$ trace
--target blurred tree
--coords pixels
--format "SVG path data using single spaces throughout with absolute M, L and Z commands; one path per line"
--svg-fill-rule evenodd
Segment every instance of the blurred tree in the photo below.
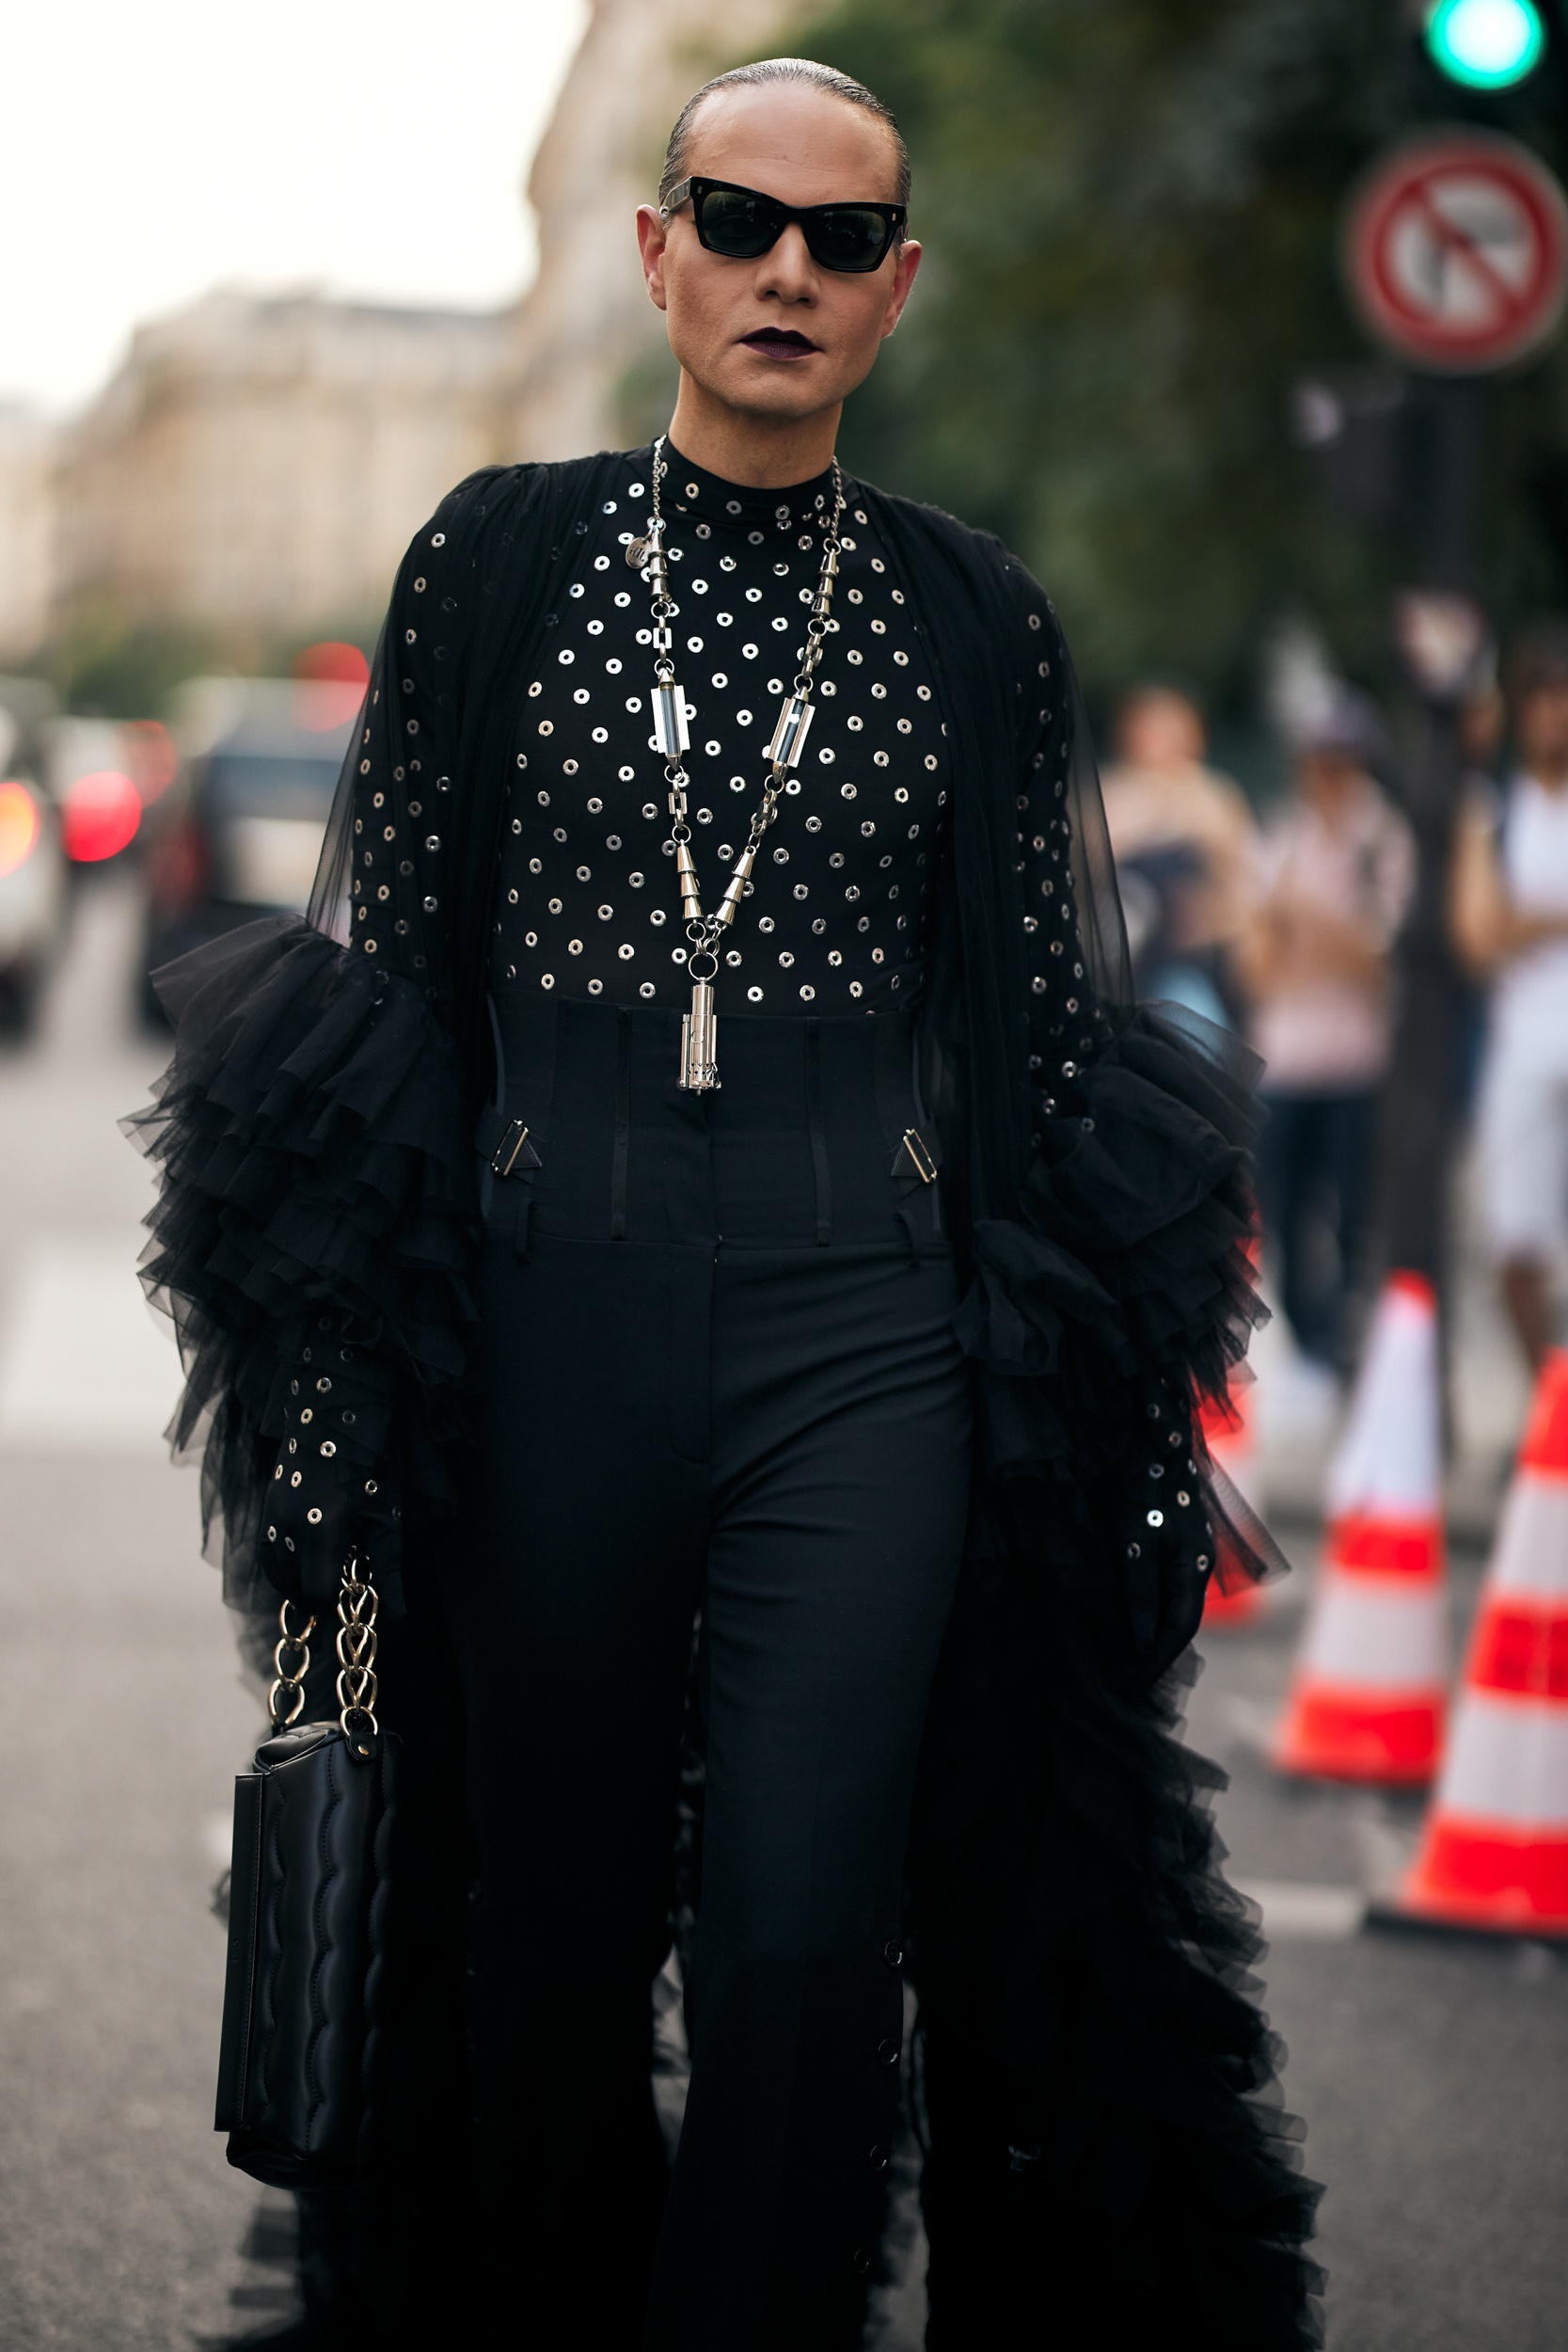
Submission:
M 299 653 L 326 637 L 357 645 L 368 657 L 374 648 L 377 623 L 362 615 L 332 617 L 276 636 L 210 630 L 135 613 L 117 598 L 100 596 L 79 605 L 41 652 L 36 665 L 70 712 L 127 719 L 167 717 L 174 691 L 195 675 L 230 671 L 242 675 L 289 676 Z
M 1402 568 L 1401 550 L 1330 514 L 1290 432 L 1291 384 L 1304 368 L 1369 356 L 1338 284 L 1336 231 L 1346 187 L 1373 151 L 1427 108 L 1414 76 L 1417 30 L 1399 0 L 841 0 L 803 24 L 800 45 L 863 78 L 895 107 L 914 155 L 914 229 L 927 243 L 922 280 L 895 341 L 847 414 L 843 453 L 879 480 L 999 531 L 1033 564 L 1059 602 L 1088 687 L 1101 693 L 1145 669 L 1184 671 L 1222 706 L 1250 701 L 1259 636 L 1280 611 L 1306 607 L 1349 670 L 1375 679 L 1386 667 L 1386 588 Z M 1568 369 L 1560 354 L 1494 386 L 1488 588 L 1501 615 L 1568 595 Z M 1549 155 L 1561 136 L 1541 108 L 1524 128 Z
M 163 717 L 167 695 L 186 677 L 214 666 L 214 641 L 206 633 L 185 626 L 151 621 L 127 612 L 117 599 L 96 598 L 74 612 L 45 651 L 41 665 L 66 708 L 77 714 L 129 719 Z

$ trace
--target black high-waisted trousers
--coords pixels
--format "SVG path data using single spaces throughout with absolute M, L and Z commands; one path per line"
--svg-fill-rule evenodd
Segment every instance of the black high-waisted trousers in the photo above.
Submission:
M 491 2240 L 507 2273 L 513 2344 L 617 2352 L 741 2352 L 855 2343 L 897 2114 L 902 2011 L 899 1888 L 917 1741 L 963 1546 L 971 1431 L 968 1377 L 952 1328 L 953 1270 L 937 1199 L 899 1140 L 918 1120 L 908 1016 L 721 1021 L 717 1094 L 678 1090 L 678 1015 L 499 991 L 495 1002 L 506 1115 L 525 1120 L 543 1166 L 526 1178 L 489 1179 L 481 1292 L 485 1399 L 482 1475 L 444 1602 L 468 1716 L 468 1814 L 480 1862 L 467 2008 L 476 2146 Z M 707 1776 L 698 1926 L 685 1989 L 692 2076 L 677 2157 L 668 2176 L 650 2091 L 651 1984 L 667 1952 L 683 1702 L 696 1615 Z

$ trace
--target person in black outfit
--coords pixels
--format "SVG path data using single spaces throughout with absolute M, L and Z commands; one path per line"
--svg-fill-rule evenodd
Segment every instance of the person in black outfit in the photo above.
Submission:
M 845 476 L 832 456 L 839 413 L 914 281 L 903 142 L 873 95 L 824 68 L 787 59 L 720 78 L 683 112 L 641 254 L 683 373 L 672 428 L 649 449 L 472 476 L 416 537 L 399 578 L 307 924 L 261 924 L 170 969 L 177 1056 L 148 1129 L 166 1175 L 147 1278 L 176 1308 L 234 1598 L 330 1596 L 350 1538 L 365 1544 L 392 1629 L 382 1677 L 417 1775 L 392 2092 L 368 2203 L 372 2343 L 426 2340 L 461 2311 L 499 2344 L 711 2352 L 858 2344 L 898 2132 L 907 1988 L 918 1994 L 932 2347 L 1060 2338 L 1257 2351 L 1314 2342 L 1311 2201 L 1265 2103 L 1272 2046 L 1240 1972 L 1258 1947 L 1200 1809 L 1214 1776 L 1172 1738 L 1183 1659 L 1215 1564 L 1258 1571 L 1262 1538 L 1217 1491 L 1194 1424 L 1253 1321 L 1247 1082 L 1235 1060 L 1133 1009 L 1092 758 L 1054 611 L 998 544 Z M 651 1982 L 679 1940 L 692 2077 L 671 2166 L 650 2097 Z
M 923 1716 L 963 1549 L 973 1438 L 950 1239 L 902 1137 L 919 1127 L 911 1017 L 933 854 L 941 856 L 950 777 L 927 661 L 865 509 L 847 507 L 819 718 L 724 961 L 720 1088 L 704 1096 L 677 1086 L 688 950 L 673 897 L 663 758 L 648 749 L 649 596 L 624 554 L 663 462 L 699 859 L 723 882 L 748 832 L 761 749 L 794 664 L 772 626 L 816 580 L 835 487 L 827 474 L 782 497 L 721 482 L 673 449 L 626 457 L 584 539 L 580 574 L 529 690 L 507 804 L 489 969 L 502 1115 L 525 1120 L 543 1165 L 522 1181 L 492 1178 L 479 1301 L 484 1396 L 473 1537 L 447 1590 L 471 1726 L 470 1803 L 481 1855 L 486 2104 L 513 2113 L 529 2099 L 533 2015 L 555 2018 L 573 2057 L 560 2089 L 578 2145 L 521 2151 L 527 2202 L 569 2231 L 605 2132 L 580 2054 L 614 2036 L 602 2098 L 648 2109 L 648 1983 L 667 1946 L 669 1819 L 691 1625 L 699 1609 L 706 1773 L 702 1903 L 688 1975 L 694 2076 L 654 2284 L 658 2344 L 736 2341 L 768 2292 L 768 2239 L 869 2262 L 897 2115 L 902 1851 Z M 551 1883 L 594 1853 L 563 1940 L 531 1935 L 540 1828 L 516 1820 L 507 1768 L 520 1732 L 534 1773 L 570 1756 L 569 1800 L 544 1825 Z M 830 2103 L 842 2112 L 835 2192 L 791 2137 Z M 779 2175 L 768 2201 L 739 2146 Z M 750 2056 L 760 2034 L 775 2045 L 766 2073 Z

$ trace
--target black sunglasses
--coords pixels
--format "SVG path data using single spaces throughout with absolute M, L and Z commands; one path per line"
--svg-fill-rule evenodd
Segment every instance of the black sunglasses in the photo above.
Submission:
M 791 221 L 799 222 L 810 254 L 823 267 L 839 272 L 864 273 L 876 270 L 907 226 L 907 206 L 880 202 L 832 203 L 793 209 L 765 194 L 732 183 L 693 176 L 677 183 L 660 207 L 661 216 L 667 218 L 690 198 L 698 237 L 704 248 L 729 258 L 754 260 L 769 250 Z

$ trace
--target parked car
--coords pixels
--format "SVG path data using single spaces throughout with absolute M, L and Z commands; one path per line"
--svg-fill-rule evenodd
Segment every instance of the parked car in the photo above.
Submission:
M 43 980 L 64 935 L 68 905 L 66 871 L 55 812 L 37 786 L 18 776 L 0 779 L 0 1033 L 21 1037 L 30 1028 Z
M 0 1032 L 20 1037 L 30 1027 L 44 978 L 62 944 L 68 920 L 69 896 L 56 812 L 36 780 L 40 729 L 52 711 L 53 699 L 38 680 L 0 678 Z
M 159 965 L 259 915 L 307 908 L 333 796 L 351 733 L 358 694 L 325 699 L 320 689 L 294 680 L 223 680 L 193 681 L 175 730 L 185 753 L 174 784 L 148 814 L 144 828 L 148 906 L 141 1001 L 150 1021 L 163 1019 L 150 977 Z

